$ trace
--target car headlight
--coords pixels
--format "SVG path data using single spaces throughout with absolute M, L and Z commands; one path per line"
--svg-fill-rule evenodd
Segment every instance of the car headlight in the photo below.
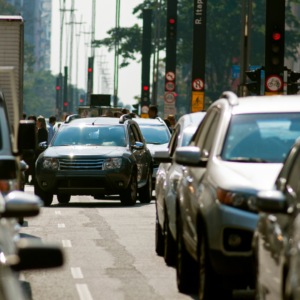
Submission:
M 252 195 L 243 194 L 241 193 L 228 191 L 220 189 L 218 189 L 217 192 L 217 199 L 220 203 L 237 208 L 254 212 L 257 212 L 256 199 L 256 197 Z
M 58 159 L 54 158 L 44 158 L 43 165 L 43 167 L 47 169 L 58 170 L 59 168 L 59 163 Z
M 122 163 L 122 158 L 108 158 L 110 159 L 106 159 L 103 164 L 103 170 L 108 170 L 117 169 L 121 167 Z

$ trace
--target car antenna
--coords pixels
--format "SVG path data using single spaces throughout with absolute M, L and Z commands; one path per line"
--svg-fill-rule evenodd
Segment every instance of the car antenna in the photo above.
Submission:
M 92 121 L 92 125 L 94 126 L 94 122 L 95 123 L 97 119 L 95 119 L 93 123 Z

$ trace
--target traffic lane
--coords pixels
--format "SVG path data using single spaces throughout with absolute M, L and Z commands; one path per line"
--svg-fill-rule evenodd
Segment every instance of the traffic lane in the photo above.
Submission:
M 118 201 L 96 201 L 91 197 L 72 197 L 70 205 L 59 205 L 55 196 L 52 207 L 42 208 L 41 213 L 38 217 L 28 219 L 28 227 L 22 227 L 22 233 L 38 237 L 45 241 L 55 241 L 62 245 L 62 241 L 70 241 L 71 247 L 64 247 L 66 262 L 63 268 L 59 269 L 23 272 L 25 278 L 31 285 L 32 299 L 81 299 L 76 284 L 86 284 L 92 299 L 191 299 L 191 296 L 178 293 L 176 285 L 176 274 L 174 268 L 167 267 L 162 258 L 157 256 L 154 250 L 155 222 L 155 206 L 153 201 L 147 205 L 138 204 L 133 207 L 122 207 Z M 84 278 L 73 278 L 71 268 L 79 268 Z M 58 227 L 58 224 L 64 224 L 64 227 Z

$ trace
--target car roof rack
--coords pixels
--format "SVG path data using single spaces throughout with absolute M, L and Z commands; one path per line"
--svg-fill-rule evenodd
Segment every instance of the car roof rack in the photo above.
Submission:
M 162 123 L 164 123 L 164 121 L 159 117 L 154 118 L 156 119 Z
M 227 99 L 229 104 L 232 106 L 235 106 L 239 104 L 237 95 L 234 93 L 230 91 L 226 91 L 222 93 L 219 99 Z
M 119 120 L 120 125 L 121 124 L 124 124 L 126 120 L 132 120 L 132 116 L 129 114 L 124 114 L 126 115 L 122 115 Z
M 64 123 L 69 123 L 73 120 L 75 119 L 79 119 L 82 117 L 78 114 L 72 114 L 74 115 L 69 115 L 66 119 Z

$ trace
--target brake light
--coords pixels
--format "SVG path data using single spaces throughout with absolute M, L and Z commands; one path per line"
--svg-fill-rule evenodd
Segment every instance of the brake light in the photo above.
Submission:
M 9 192 L 10 188 L 9 186 L 9 182 L 6 180 L 0 180 L 0 190 L 2 193 Z

